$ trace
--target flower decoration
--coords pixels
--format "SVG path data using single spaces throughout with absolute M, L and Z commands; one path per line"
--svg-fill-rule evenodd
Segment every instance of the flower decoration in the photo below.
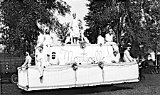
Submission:
M 76 71 L 78 68 L 77 63 L 75 61 L 72 65 L 73 70 Z
M 104 62 L 100 61 L 101 62 L 97 62 L 98 65 L 102 70 L 104 66 Z

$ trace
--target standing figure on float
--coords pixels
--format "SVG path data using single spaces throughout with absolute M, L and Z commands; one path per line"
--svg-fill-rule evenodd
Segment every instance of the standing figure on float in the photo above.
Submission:
M 77 44 L 78 42 L 79 36 L 80 38 L 79 28 L 78 23 L 79 25 L 78 19 L 77 21 L 76 13 L 73 13 L 72 16 L 73 16 L 73 20 L 71 24 L 71 29 L 70 33 L 71 39 L 71 44 Z
M 90 43 L 87 37 L 84 36 L 84 27 L 85 27 L 84 23 L 80 20 L 79 21 L 79 25 L 81 23 L 80 27 L 82 28 L 78 31 L 80 31 L 80 41 L 84 42 L 88 44 L 90 44 Z

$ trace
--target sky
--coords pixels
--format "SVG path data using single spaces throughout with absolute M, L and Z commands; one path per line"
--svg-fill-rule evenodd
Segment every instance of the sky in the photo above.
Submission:
M 63 0 L 67 2 L 67 5 L 68 3 L 71 7 L 71 12 L 76 13 L 77 13 L 77 17 L 81 18 L 85 16 L 88 12 L 88 10 L 86 6 L 87 2 L 87 0 Z
M 74 13 L 76 13 L 78 19 L 79 19 L 83 20 L 84 24 L 85 23 L 83 17 L 84 18 L 86 14 L 87 16 L 88 10 L 88 9 L 86 5 L 88 2 L 87 0 L 62 0 L 64 1 L 69 5 L 71 6 L 71 14 Z M 64 17 L 59 16 L 60 22 L 63 22 L 61 23 L 65 22 L 69 22 L 72 20 L 69 20 L 73 18 L 72 17 L 71 15 L 67 15 Z

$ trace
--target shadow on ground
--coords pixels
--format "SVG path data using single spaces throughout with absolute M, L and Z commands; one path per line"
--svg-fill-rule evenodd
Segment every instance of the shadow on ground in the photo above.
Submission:
M 45 92 L 45 95 L 47 94 L 48 95 L 54 95 L 52 94 L 57 95 L 68 95 L 83 94 L 91 94 L 95 93 L 104 92 L 109 91 L 107 92 L 112 91 L 123 90 L 130 89 L 134 89 L 130 87 L 112 86 L 114 85 L 102 85 L 102 86 L 84 87 L 73 88 L 69 89 L 71 88 L 67 89 L 62 89 L 48 90 L 34 91 L 29 92 L 23 91 L 22 90 L 21 94 L 26 95 L 41 95 L 42 92 L 44 94 Z

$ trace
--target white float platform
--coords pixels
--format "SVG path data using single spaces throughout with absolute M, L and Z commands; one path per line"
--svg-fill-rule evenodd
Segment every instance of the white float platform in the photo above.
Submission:
M 44 71 L 43 80 L 40 80 L 39 77 L 40 75 L 37 67 L 35 66 L 31 66 L 27 69 L 26 70 L 20 69 L 18 67 L 18 84 L 17 84 L 19 88 L 26 91 L 39 90 L 51 89 L 66 88 L 78 87 L 89 86 L 101 85 L 108 84 L 113 84 L 129 82 L 138 82 L 139 75 L 139 71 L 138 64 L 134 62 L 129 62 L 131 63 L 115 63 L 105 64 L 103 69 L 101 69 L 98 65 L 98 64 L 78 65 L 78 68 L 75 72 L 73 69 L 71 66 L 72 65 L 53 65 L 45 68 Z

